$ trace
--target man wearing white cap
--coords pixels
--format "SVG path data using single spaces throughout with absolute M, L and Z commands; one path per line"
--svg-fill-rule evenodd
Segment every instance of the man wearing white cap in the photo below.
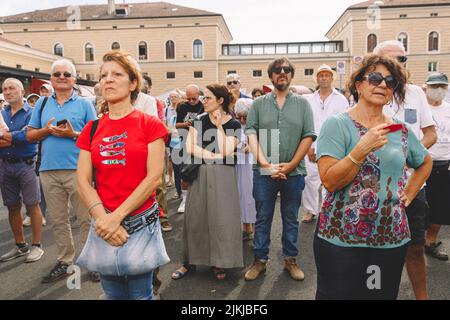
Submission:
M 5 100 L 3 94 L 0 94 L 0 110 L 2 109 L 5 103 Z
M 49 84 L 45 83 L 41 85 L 39 91 L 40 89 L 40 94 L 39 94 L 42 98 L 42 96 L 46 97 L 50 97 L 53 93 L 53 87 Z
M 334 73 L 330 66 L 323 64 L 318 69 L 316 75 L 316 81 L 318 85 L 318 90 L 312 95 L 308 99 L 314 115 L 315 132 L 319 136 L 322 125 L 330 116 L 339 114 L 346 111 L 349 107 L 348 100 L 333 87 Z M 316 142 L 314 142 L 310 149 L 307 157 L 305 157 L 307 175 L 305 179 L 305 188 L 303 192 L 303 196 L 302 203 L 306 213 L 302 218 L 302 222 L 309 223 L 316 217 L 319 212 L 319 191 L 321 183 L 315 156 Z

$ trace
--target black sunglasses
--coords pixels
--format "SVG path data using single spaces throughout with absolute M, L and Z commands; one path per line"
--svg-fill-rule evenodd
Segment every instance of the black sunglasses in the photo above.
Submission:
M 395 58 L 401 63 L 406 63 L 408 59 L 408 57 L 406 56 L 399 56 Z
M 288 74 L 292 72 L 294 70 L 290 67 L 288 66 L 285 66 L 281 67 L 275 67 L 273 70 L 274 73 L 277 74 L 281 74 L 281 73 L 283 69 L 284 73 Z
M 365 76 L 364 75 L 363 79 L 368 81 L 370 85 L 377 86 L 379 86 L 384 80 L 385 82 L 387 87 L 393 90 L 394 90 L 398 87 L 399 83 L 397 79 L 394 78 L 396 77 L 391 76 L 383 77 L 382 73 L 376 72 L 372 72 Z
M 228 80 L 227 85 L 231 86 L 229 85 L 235 85 L 239 84 L 239 81 L 235 81 L 237 80 L 233 81 L 229 81 Z
M 72 74 L 68 72 L 60 73 L 62 72 L 56 72 L 52 74 L 52 76 L 58 78 L 62 75 L 66 78 L 68 78 L 72 77 Z

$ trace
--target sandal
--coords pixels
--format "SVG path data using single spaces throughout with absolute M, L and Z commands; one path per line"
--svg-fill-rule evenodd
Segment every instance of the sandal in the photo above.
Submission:
M 314 214 L 308 212 L 308 213 L 303 216 L 302 221 L 304 223 L 310 223 L 315 219 L 315 215 L 312 215 Z
M 226 274 L 225 270 L 221 268 L 213 267 L 213 272 L 217 280 L 224 280 L 226 278 Z
M 172 273 L 171 278 L 174 280 L 178 280 L 186 276 L 193 268 L 188 267 L 184 266 L 183 266 L 178 269 Z M 186 270 L 185 272 L 181 271 L 181 268 L 187 269 Z
M 448 261 L 449 259 L 448 254 L 442 251 L 439 251 L 438 247 L 443 243 L 441 242 L 437 242 L 439 243 L 433 243 L 429 245 L 430 246 L 425 245 L 425 253 L 430 256 L 442 261 Z

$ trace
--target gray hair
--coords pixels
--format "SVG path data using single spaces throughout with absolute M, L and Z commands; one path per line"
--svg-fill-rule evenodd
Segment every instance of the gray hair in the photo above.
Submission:
M 15 78 L 8 78 L 6 79 L 5 79 L 2 86 L 6 84 L 7 82 L 11 82 L 15 84 L 20 90 L 24 90 L 24 88 L 23 83 L 19 80 Z
M 76 78 L 77 77 L 76 68 L 74 64 L 69 60 L 65 59 L 61 59 L 54 61 L 51 67 L 51 74 L 53 74 L 57 66 L 64 66 L 69 67 L 71 73 L 74 78 Z
M 403 52 L 406 52 L 404 45 L 399 41 L 397 40 L 387 40 L 389 41 L 385 41 L 378 44 L 373 51 L 373 53 L 377 55 L 381 55 L 385 50 L 388 47 L 396 47 L 403 50 Z
M 248 114 L 253 103 L 253 101 L 252 99 L 242 98 L 240 99 L 238 99 L 234 108 L 234 111 L 236 115 L 241 114 Z
M 230 73 L 232 74 L 228 74 L 226 77 L 226 80 L 227 82 L 232 79 L 237 79 L 235 80 L 240 81 L 240 77 L 239 74 L 235 73 Z
M 199 93 L 200 93 L 200 89 L 197 85 L 193 84 L 190 84 L 192 85 L 188 85 L 186 88 L 186 91 L 193 90 L 194 90 Z

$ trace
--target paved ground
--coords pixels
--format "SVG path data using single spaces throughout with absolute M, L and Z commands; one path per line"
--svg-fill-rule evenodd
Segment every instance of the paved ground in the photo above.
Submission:
M 198 268 L 197 272 L 176 282 L 170 279 L 170 274 L 179 266 L 181 259 L 181 241 L 183 216 L 175 213 L 179 201 L 170 201 L 170 219 L 174 227 L 173 231 L 164 235 L 168 253 L 172 261 L 161 269 L 160 277 L 163 281 L 161 292 L 161 300 L 176 300 L 180 299 L 193 300 L 239 299 L 246 300 L 254 299 L 259 300 L 271 299 L 276 300 L 297 300 L 314 299 L 316 286 L 315 269 L 312 248 L 312 240 L 314 229 L 314 224 L 301 224 L 300 235 L 300 253 L 299 262 L 306 275 L 305 282 L 294 282 L 283 270 L 281 254 L 281 222 L 279 211 L 277 212 L 272 231 L 271 259 L 266 275 L 255 281 L 250 283 L 244 281 L 243 277 L 245 269 L 238 269 L 228 272 L 227 281 L 219 282 L 214 279 L 211 270 L 206 267 Z M 23 257 L 8 262 L 0 263 L 0 299 L 43 299 L 52 300 L 57 299 L 72 300 L 97 299 L 102 293 L 100 284 L 90 282 L 83 272 L 81 290 L 69 290 L 64 280 L 51 284 L 41 284 L 40 279 L 54 266 L 56 255 L 56 245 L 52 239 L 51 230 L 47 225 L 43 233 L 45 254 L 40 262 L 25 265 Z M 432 299 L 450 299 L 450 262 L 443 262 L 428 258 L 429 290 Z M 9 226 L 5 207 L 0 207 L 0 254 L 8 251 L 14 243 Z M 413 294 L 405 272 L 404 271 L 399 298 L 407 300 L 413 299 Z M 251 265 L 253 257 L 251 243 L 244 243 L 245 266 Z M 440 235 L 445 247 L 450 252 L 450 228 L 445 226 Z M 79 229 L 73 229 L 77 251 L 81 249 L 79 245 Z M 28 227 L 26 233 L 29 240 L 31 232 Z

